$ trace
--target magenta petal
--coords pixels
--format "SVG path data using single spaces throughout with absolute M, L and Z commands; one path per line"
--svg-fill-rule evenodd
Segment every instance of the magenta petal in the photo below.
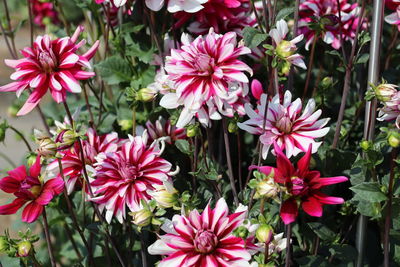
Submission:
M 329 196 L 320 192 L 318 192 L 313 195 L 313 196 L 318 199 L 319 202 L 325 204 L 340 204 L 344 203 L 344 199 L 339 197 L 335 197 Z
M 310 144 L 308 149 L 305 155 L 298 161 L 297 166 L 299 170 L 299 173 L 300 177 L 304 177 L 309 170 L 309 166 L 311 158 L 312 148 L 312 144 Z
M 295 221 L 298 214 L 298 207 L 296 201 L 293 199 L 289 199 L 282 203 L 280 212 L 280 216 L 285 224 L 289 224 Z
M 252 95 L 253 95 L 255 99 L 259 100 L 260 99 L 263 92 L 263 88 L 261 82 L 256 79 L 254 79 L 251 84 L 251 89 Z
M 274 148 L 277 158 L 276 160 L 277 164 L 277 169 L 279 169 L 279 170 L 286 179 L 290 178 L 294 172 L 294 168 L 291 162 L 290 161 L 282 151 L 280 147 L 279 146 L 275 141 L 274 143 Z
M 26 171 L 26 167 L 23 165 L 20 166 L 10 171 L 8 171 L 8 174 L 12 177 L 18 180 L 18 181 L 22 181 L 26 178 L 27 174 Z
M 316 217 L 321 217 L 323 212 L 322 205 L 317 199 L 313 197 L 309 197 L 309 198 L 302 202 L 302 207 L 305 212 L 310 215 Z
M 35 221 L 41 215 L 43 211 L 43 206 L 39 205 L 34 201 L 30 203 L 24 208 L 24 209 L 22 213 L 22 221 L 29 223 L 31 223 Z
M 338 177 L 321 178 L 318 179 L 318 184 L 322 186 L 331 185 L 331 184 L 335 184 L 348 181 L 348 178 L 344 176 L 336 176 Z
M 12 177 L 4 177 L 4 178 L 0 180 L 0 189 L 7 193 L 13 193 L 17 192 L 20 188 L 21 184 L 18 180 Z
M 20 198 L 16 198 L 12 203 L 0 206 L 0 214 L 3 215 L 15 214 L 25 203 L 26 202 L 25 200 Z

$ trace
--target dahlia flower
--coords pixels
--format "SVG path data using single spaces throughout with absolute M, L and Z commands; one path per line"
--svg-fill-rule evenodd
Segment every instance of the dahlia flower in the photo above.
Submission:
M 148 248 L 149 253 L 153 255 L 165 255 L 168 256 L 161 261 L 157 267 L 178 266 L 197 266 L 218 267 L 223 266 L 242 267 L 249 266 L 250 254 L 246 249 L 246 245 L 243 239 L 232 234 L 233 230 L 242 224 L 248 211 L 242 207 L 234 213 L 229 216 L 229 210 L 225 200 L 221 197 L 216 204 L 215 209 L 211 209 L 209 203 L 201 214 L 196 210 L 191 211 L 188 215 L 175 215 L 171 221 L 167 220 L 161 228 L 167 233 Z
M 303 34 L 298 35 L 297 37 L 290 41 L 285 40 L 286 36 L 288 32 L 288 26 L 285 20 L 281 19 L 276 24 L 276 29 L 270 30 L 269 35 L 273 38 L 275 45 L 275 51 L 278 56 L 291 64 L 295 65 L 304 69 L 307 69 L 301 55 L 296 53 L 297 49 L 296 44 L 303 39 Z
M 242 72 L 246 71 L 252 73 L 251 68 L 237 58 L 244 54 L 250 53 L 251 50 L 241 44 L 237 45 L 236 38 L 236 34 L 232 32 L 222 35 L 215 34 L 211 29 L 209 33 L 206 37 L 199 36 L 191 43 L 185 34 L 182 37 L 183 46 L 179 49 L 172 49 L 171 56 L 167 57 L 165 70 L 166 70 L 170 80 L 174 82 L 175 92 L 171 92 L 165 95 L 161 100 L 160 105 L 166 108 L 176 108 L 181 105 L 185 106 L 178 120 L 177 127 L 184 127 L 202 107 L 205 104 L 211 99 L 217 102 L 216 105 L 220 105 L 224 99 L 228 101 L 231 97 L 229 90 L 230 85 L 236 82 L 248 84 L 248 77 Z
M 303 0 L 300 6 L 299 32 L 304 34 L 306 39 L 306 49 L 308 50 L 309 46 L 320 33 L 324 42 L 331 45 L 335 49 L 339 49 L 341 45 L 340 38 L 340 30 L 342 33 L 342 40 L 354 41 L 355 34 L 358 23 L 358 18 L 359 8 L 357 3 L 349 4 L 347 0 L 340 0 L 341 22 L 341 26 L 339 19 L 339 9 L 336 0 Z M 314 24 L 323 28 L 319 30 L 312 26 Z M 366 27 L 364 21 L 362 27 Z
M 171 163 L 160 157 L 164 147 L 163 142 L 161 150 L 158 142 L 154 142 L 149 146 L 147 146 L 147 135 L 145 132 L 143 136 L 129 137 L 129 140 L 122 144 L 118 151 L 110 153 L 103 153 L 97 157 L 98 161 L 95 165 L 95 178 L 90 184 L 95 196 L 90 200 L 96 202 L 99 206 L 100 210 L 106 209 L 106 219 L 109 223 L 114 215 L 121 224 L 126 217 L 126 206 L 132 213 L 141 209 L 141 200 L 148 201 L 152 199 L 147 190 L 154 190 L 156 185 L 163 186 L 172 190 L 171 174 Z
M 186 134 L 186 130 L 183 128 L 178 128 L 172 125 L 170 120 L 165 120 L 160 116 L 153 124 L 151 121 L 147 121 L 145 126 L 147 131 L 148 137 L 148 142 L 151 143 L 155 140 L 162 138 L 166 143 L 171 144 L 180 139 L 185 139 L 187 138 Z M 143 127 L 138 127 L 138 134 L 145 132 Z
M 45 27 L 46 19 L 50 20 L 51 22 L 55 24 L 59 23 L 58 14 L 54 7 L 53 3 L 47 2 L 42 2 L 38 0 L 30 0 L 32 12 L 34 17 L 33 22 L 37 25 L 41 27 Z
M 349 179 L 343 176 L 324 178 L 320 177 L 320 172 L 309 170 L 312 148 L 311 143 L 305 155 L 297 162 L 297 168 L 294 167 L 287 157 L 275 142 L 274 147 L 277 158 L 277 167 L 275 168 L 267 166 L 260 167 L 257 169 L 267 175 L 273 173 L 275 181 L 285 185 L 288 193 L 288 197 L 282 204 L 280 212 L 280 216 L 285 224 L 288 224 L 295 221 L 298 214 L 298 203 L 300 203 L 303 210 L 308 214 L 315 217 L 321 217 L 323 212 L 323 204 L 340 204 L 344 203 L 344 199 L 337 197 L 332 197 L 325 194 L 320 191 L 322 187 L 347 181 Z
M 67 37 L 53 40 L 47 35 L 37 37 L 32 47 L 27 47 L 21 50 L 21 52 L 24 58 L 16 60 L 5 60 L 6 65 L 15 69 L 15 71 L 10 77 L 14 82 L 0 87 L 0 92 L 16 91 L 18 98 L 24 90 L 32 88 L 33 90 L 26 102 L 17 115 L 21 116 L 30 112 L 39 102 L 49 89 L 53 98 L 57 103 L 65 102 L 67 92 L 76 93 L 80 93 L 82 90 L 78 80 L 86 80 L 95 75 L 95 73 L 81 70 L 84 67 L 91 68 L 89 60 L 94 56 L 99 45 L 99 40 L 83 55 L 79 55 L 76 53 L 79 48 L 85 44 L 84 40 L 76 43 L 81 32 L 83 32 L 83 27 L 79 26 L 72 37 Z
M 292 102 L 292 95 L 289 91 L 285 91 L 282 105 L 278 94 L 267 104 L 267 94 L 261 95 L 261 101 L 256 110 L 252 110 L 250 104 L 245 104 L 246 113 L 250 119 L 242 123 L 238 123 L 238 127 L 252 134 L 260 135 L 260 140 L 262 144 L 262 155 L 265 160 L 271 146 L 276 141 L 280 148 L 285 151 L 288 158 L 295 156 L 301 152 L 306 152 L 310 144 L 312 144 L 312 153 L 316 153 L 322 142 L 317 142 L 313 139 L 324 137 L 328 132 L 330 127 L 323 127 L 328 123 L 329 119 L 318 119 L 323 111 L 319 110 L 315 111 L 315 101 L 311 98 L 302 112 L 302 103 L 299 98 Z M 266 107 L 265 127 L 263 129 L 264 121 L 264 116 Z
M 41 167 L 40 160 L 40 156 L 37 156 L 35 163 L 30 167 L 28 175 L 25 166 L 21 166 L 8 172 L 9 176 L 5 177 L 0 180 L 0 189 L 7 193 L 16 195 L 16 197 L 12 203 L 0 206 L 0 214 L 3 215 L 14 214 L 23 206 L 27 204 L 23 210 L 22 215 L 22 221 L 29 223 L 34 222 L 42 213 L 44 208 L 52 199 L 63 191 L 64 183 L 62 179 L 58 178 L 51 179 L 45 182 L 40 175 Z
M 95 1 L 97 4 L 101 4 L 105 2 L 110 2 L 116 7 L 120 7 L 126 4 L 127 0 L 96 0 Z
M 175 13 L 181 11 L 183 11 L 189 13 L 195 13 L 204 8 L 202 4 L 206 3 L 209 0 L 183 0 L 185 1 L 179 0 L 169 0 L 167 10 L 171 13 Z M 158 11 L 162 8 L 164 4 L 164 0 L 146 0 L 145 2 L 147 7 L 150 9 L 154 11 Z
M 390 121 L 395 120 L 396 127 L 400 130 L 400 91 L 399 91 L 393 95 L 389 101 L 382 102 L 384 103 L 384 105 L 379 111 L 377 120 L 382 121 Z
M 96 157 L 101 153 L 108 153 L 117 151 L 119 139 L 117 133 L 112 133 L 98 136 L 94 129 L 90 128 L 86 134 L 87 139 L 82 141 L 82 145 L 85 157 L 85 165 L 93 166 L 97 162 Z M 68 179 L 66 183 L 68 194 L 72 193 L 77 183 L 80 185 L 82 184 L 83 166 L 81 159 L 79 142 L 75 142 L 73 146 L 68 150 L 58 152 L 62 155 L 61 162 L 64 176 Z M 47 169 L 51 175 L 61 178 L 58 161 L 57 159 L 48 165 Z
M 390 24 L 395 25 L 396 25 L 399 31 L 400 31 L 400 0 L 386 0 L 385 3 L 387 7 L 391 10 L 396 11 L 385 17 L 385 21 Z

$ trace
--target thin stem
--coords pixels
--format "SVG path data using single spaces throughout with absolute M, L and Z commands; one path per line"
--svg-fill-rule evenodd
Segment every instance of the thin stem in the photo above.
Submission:
M 133 136 L 136 136 L 136 105 L 134 104 L 132 108 L 132 132 Z
M 310 81 L 311 77 L 313 64 L 315 53 L 316 44 L 319 38 L 317 37 L 319 36 L 315 36 L 313 41 L 310 56 L 309 63 L 307 69 L 307 74 L 306 79 L 305 86 L 303 90 L 303 94 L 302 99 L 304 100 L 307 94 Z
M 58 9 L 58 11 L 60 18 L 64 25 L 67 35 L 70 36 L 71 34 L 70 26 L 67 20 L 66 19 L 64 11 L 61 4 L 60 4 L 58 0 L 55 1 L 55 2 Z
M 342 54 L 344 63 L 346 66 L 347 59 L 346 59 L 347 57 L 345 52 L 343 38 L 342 31 L 343 23 L 342 25 L 341 7 L 340 0 L 336 0 L 338 10 L 339 26 L 339 39 L 341 47 Z M 357 38 L 357 36 L 355 39 L 356 42 Z M 360 20 L 358 23 L 360 24 Z
M 83 89 L 84 95 L 85 100 L 86 104 L 89 114 L 90 118 L 90 122 L 89 123 L 92 128 L 94 128 L 94 117 L 92 112 L 90 102 L 89 104 L 88 94 L 86 89 L 86 85 Z
M 397 149 L 393 149 L 391 154 L 390 175 L 388 189 L 388 193 L 387 212 L 385 217 L 384 234 L 383 242 L 384 250 L 384 267 L 389 267 L 390 265 L 390 239 L 389 235 L 391 226 L 392 208 L 393 193 L 393 189 L 395 174 L 395 170 L 396 164 L 395 160 L 397 156 Z
M 30 34 L 30 41 L 32 47 L 33 45 L 34 33 L 33 16 L 32 11 L 31 0 L 27 0 L 27 5 L 29 14 L 29 18 Z
M 291 265 L 291 240 L 292 228 L 291 224 L 288 224 L 286 227 L 286 254 L 285 263 L 285 267 L 290 267 Z
M 22 139 L 26 146 L 29 151 L 31 152 L 33 151 L 29 143 L 23 134 L 24 133 L 22 133 L 18 130 L 12 126 L 7 127 L 12 130 Z
M 42 212 L 44 230 L 47 244 L 49 254 L 51 265 L 52 267 L 56 267 L 56 263 L 52 247 L 50 236 L 48 223 L 47 219 L 46 210 L 44 206 L 43 210 L 43 214 Z
M 245 188 L 243 188 L 242 173 L 242 158 L 241 141 L 240 132 L 238 131 L 236 135 L 237 139 L 237 143 L 238 157 L 238 171 L 239 187 L 241 191 Z
M 229 177 L 232 190 L 234 199 L 236 206 L 239 204 L 237 190 L 236 191 L 235 180 L 233 174 L 233 169 L 230 151 L 230 147 L 229 140 L 227 125 L 226 118 L 223 118 L 222 122 L 223 126 L 223 131 L 225 147 L 227 163 L 228 167 L 228 175 Z
M 142 234 L 141 236 L 141 240 L 140 238 L 141 246 L 141 251 L 142 265 L 143 267 L 147 267 L 148 266 L 147 261 L 146 250 L 147 248 L 144 240 L 144 236 Z
M 399 32 L 397 27 L 393 27 L 394 34 L 393 35 L 392 40 L 388 47 L 388 52 L 385 63 L 384 68 L 384 70 L 387 70 L 389 67 L 392 52 L 397 42 L 397 40 Z
M 11 37 L 11 42 L 13 50 L 15 55 L 17 55 L 17 51 L 16 49 L 14 37 L 14 33 L 12 31 L 10 15 L 8 5 L 6 0 L 3 0 L 6 15 L 8 30 Z
M 299 14 L 299 10 L 300 0 L 296 0 L 295 4 L 294 17 L 293 37 L 294 38 L 298 36 L 298 28 Z M 287 90 L 291 91 L 293 90 L 294 74 L 294 68 L 293 64 L 290 68 L 290 70 L 288 78 L 288 83 Z
M 49 135 L 51 134 L 50 131 L 50 129 L 45 117 L 43 113 L 39 104 L 36 107 L 36 109 L 38 112 L 44 126 L 46 130 Z
M 10 43 L 9 42 L 7 35 L 2 23 L 0 23 L 0 26 L 2 33 L 3 36 L 5 41 L 10 54 L 14 59 L 17 59 L 17 55 L 14 52 L 12 48 Z M 3 0 L 4 2 L 7 0 Z

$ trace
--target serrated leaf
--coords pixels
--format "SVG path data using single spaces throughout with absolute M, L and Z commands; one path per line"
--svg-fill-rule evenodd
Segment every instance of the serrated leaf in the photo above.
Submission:
M 386 195 L 382 192 L 380 188 L 380 184 L 376 182 L 363 182 L 352 187 L 349 189 L 356 193 L 357 198 L 370 202 L 378 202 L 383 201 L 387 199 Z
M 132 72 L 130 68 L 129 63 L 124 59 L 119 56 L 112 56 L 99 63 L 95 67 L 99 74 L 107 83 L 111 85 L 115 85 L 124 82 L 129 82 L 132 77 Z
M 246 46 L 250 48 L 254 48 L 256 47 L 264 41 L 266 40 L 267 36 L 267 34 L 261 33 L 258 29 L 251 27 L 245 27 L 243 30 L 243 39 L 245 43 Z

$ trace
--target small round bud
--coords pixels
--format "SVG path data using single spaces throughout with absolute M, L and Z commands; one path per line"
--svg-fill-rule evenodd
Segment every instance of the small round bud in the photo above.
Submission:
M 154 185 L 156 189 L 155 191 L 148 191 L 148 194 L 153 197 L 153 198 L 157 203 L 160 208 L 170 208 L 177 204 L 178 202 L 178 192 L 177 190 L 173 188 L 172 191 L 168 191 L 164 186 L 159 187 L 161 186 Z
M 237 123 L 235 121 L 231 121 L 228 126 L 228 132 L 231 133 L 236 133 L 238 129 Z
M 32 248 L 32 244 L 28 241 L 22 241 L 17 244 L 17 252 L 19 257 L 25 257 L 29 256 L 29 254 Z
M 292 45 L 292 43 L 286 40 L 283 40 L 277 45 L 276 50 L 276 54 L 281 57 L 284 58 L 286 58 L 294 54 L 296 50 L 296 47 Z
M 249 230 L 244 226 L 242 226 L 238 227 L 235 231 L 235 235 L 238 237 L 243 238 L 241 239 L 245 239 L 247 238 L 249 234 Z
M 384 83 L 379 85 L 374 88 L 376 98 L 381 101 L 384 102 L 390 101 L 393 96 L 397 93 L 397 86 L 392 84 L 386 84 Z
M 360 143 L 360 147 L 365 151 L 366 151 L 371 148 L 372 144 L 372 142 L 370 141 L 364 140 Z
M 259 226 L 259 227 L 256 231 L 256 237 L 259 242 L 266 243 L 268 244 L 269 243 L 273 240 L 273 229 L 270 225 L 264 224 L 263 224 Z
M 321 82 L 321 84 L 320 82 L 322 88 L 326 89 L 332 86 L 333 84 L 333 78 L 331 77 L 324 77 Z
M 149 88 L 143 88 L 139 90 L 136 95 L 136 100 L 139 101 L 145 102 L 149 102 L 153 100 L 157 94 L 158 93 L 154 90 Z
M 37 150 L 37 153 L 43 157 L 46 158 L 50 158 L 56 155 L 57 151 L 57 146 L 55 142 L 49 138 L 48 138 L 40 141 L 39 142 L 39 146 Z
M 189 125 L 187 128 L 186 133 L 188 137 L 195 137 L 197 135 L 198 131 L 198 125 L 196 124 L 192 125 Z
M 291 65 L 291 63 L 287 61 L 285 61 L 282 66 L 280 73 L 283 75 L 285 75 L 285 76 L 289 74 Z
M 388 142 L 391 147 L 396 148 L 400 146 L 400 133 L 396 131 L 391 131 L 388 136 Z
M 132 129 L 133 125 L 133 121 L 131 120 L 125 119 L 123 120 L 119 120 L 118 123 L 119 125 L 123 131 L 127 131 L 131 129 Z
M 70 129 L 64 129 L 66 130 L 62 130 L 57 136 L 55 141 L 56 141 L 58 151 L 59 150 L 63 150 L 71 147 L 75 142 L 78 136 L 78 134 L 74 131 Z
M 149 210 L 144 208 L 144 209 L 135 212 L 131 212 L 130 214 L 133 218 L 132 222 L 139 227 L 144 227 L 150 224 L 151 222 L 152 217 L 154 216 L 152 212 Z

